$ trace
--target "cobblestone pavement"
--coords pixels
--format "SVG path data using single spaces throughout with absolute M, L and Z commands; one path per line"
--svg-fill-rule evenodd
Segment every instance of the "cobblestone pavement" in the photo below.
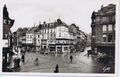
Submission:
M 59 72 L 62 73 L 102 73 L 102 69 L 104 66 L 104 64 L 102 64 L 96 61 L 96 58 L 91 56 L 89 57 L 85 56 L 86 53 L 89 48 L 86 48 L 84 52 L 77 52 L 72 54 L 73 56 L 73 63 L 70 63 L 70 58 L 69 60 L 70 54 L 48 54 L 46 55 L 40 54 L 36 52 L 37 53 L 29 52 L 31 53 L 26 53 L 25 60 L 25 64 L 21 64 L 21 72 L 34 72 L 49 73 L 53 73 L 55 69 L 56 64 L 60 65 L 59 66 Z M 36 58 L 37 56 L 39 60 L 39 65 L 37 66 L 34 65 L 34 61 Z

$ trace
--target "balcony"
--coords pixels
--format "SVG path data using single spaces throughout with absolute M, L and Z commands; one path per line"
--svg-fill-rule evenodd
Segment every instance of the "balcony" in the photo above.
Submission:
M 115 46 L 115 42 L 95 42 L 95 45 L 98 46 Z

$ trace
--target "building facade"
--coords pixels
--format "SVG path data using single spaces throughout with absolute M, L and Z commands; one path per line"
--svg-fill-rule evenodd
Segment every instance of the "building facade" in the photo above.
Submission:
M 65 52 L 70 52 L 70 44 L 71 46 L 70 40 L 74 39 L 72 38 L 70 38 L 69 30 L 69 26 L 68 26 L 64 23 L 59 23 L 58 25 L 55 29 L 56 33 L 55 31 L 56 39 L 56 52 L 60 53 Z M 59 20 L 57 21 L 59 22 Z
M 40 27 L 40 29 L 42 37 L 41 42 L 41 50 L 48 50 L 48 52 L 53 52 L 53 53 L 57 52 L 58 53 L 69 52 L 70 51 L 69 48 L 70 43 L 69 45 L 70 38 L 69 31 L 68 33 L 69 27 L 68 26 L 59 19 L 58 18 L 57 22 L 50 23 L 46 23 L 44 22 L 43 24 L 39 25 Z
M 11 30 L 10 30 L 14 23 L 14 20 L 9 17 L 9 13 L 8 13 L 6 5 L 4 5 L 3 10 L 3 42 L 2 55 L 2 60 L 3 58 L 2 62 L 3 60 L 2 64 L 3 62 L 2 67 L 2 71 L 5 72 L 3 71 L 8 71 L 9 65 L 10 67 L 11 58 L 13 54 L 12 49 L 12 35 Z
M 36 33 L 37 27 L 32 27 L 31 29 L 30 27 L 26 33 L 26 40 L 25 45 L 26 43 L 26 49 L 29 50 L 33 50 L 31 51 L 35 50 L 36 52 L 35 47 L 36 49 Z
M 92 17 L 92 22 L 91 26 L 92 30 L 92 42 L 91 40 L 92 50 L 95 51 L 96 51 L 108 54 L 109 55 L 111 55 L 111 53 L 114 57 L 115 51 L 115 25 L 116 27 L 115 22 L 115 17 L 116 15 L 115 10 L 116 8 L 114 4 L 109 4 L 109 5 L 104 7 L 102 6 L 101 5 L 101 9 L 97 11 L 99 12 L 93 12 Z
M 41 49 L 41 41 L 42 37 L 41 32 L 36 32 L 35 35 L 36 41 L 35 39 L 36 44 L 35 48 L 36 46 L 36 50 L 38 53 Z
M 36 49 L 33 49 L 40 52 L 41 51 L 53 53 L 62 53 L 66 52 L 70 53 L 73 48 L 74 50 L 76 45 L 77 47 L 78 41 L 80 45 L 81 46 L 77 48 L 80 48 L 77 50 L 80 51 L 79 49 L 81 49 L 80 47 L 84 46 L 86 45 L 82 45 L 83 43 L 83 41 L 85 41 L 85 37 L 84 39 L 85 34 L 82 31 L 81 32 L 77 26 L 70 26 L 65 23 L 59 19 L 57 19 L 57 21 L 49 23 L 43 22 L 43 24 L 39 24 L 39 25 L 29 29 L 26 34 L 26 45 L 28 46 L 32 46 L 29 48 L 33 48 L 32 47 Z M 80 43 L 81 42 L 81 45 Z

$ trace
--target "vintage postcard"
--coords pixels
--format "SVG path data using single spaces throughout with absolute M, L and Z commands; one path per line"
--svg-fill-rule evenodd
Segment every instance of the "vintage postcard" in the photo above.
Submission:
M 2 13 L 3 11 L 2 18 L 2 37 L 1 37 L 3 42 L 2 47 L 2 53 L 1 57 L 2 61 L 1 70 L 2 73 L 13 73 L 26 74 L 31 73 L 36 74 L 45 74 L 43 73 L 52 74 L 88 74 L 110 74 L 115 75 L 116 73 L 116 52 L 117 54 L 116 45 L 116 32 L 118 27 L 116 27 L 116 14 L 117 0 L 4 0 L 6 1 L 2 1 Z

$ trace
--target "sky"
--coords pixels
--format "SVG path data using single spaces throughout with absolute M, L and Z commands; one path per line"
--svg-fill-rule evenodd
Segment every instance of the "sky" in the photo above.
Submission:
M 90 28 L 91 22 L 91 15 L 93 11 L 98 11 L 101 7 L 101 5 L 106 6 L 111 3 L 116 4 L 117 1 L 115 0 L 4 0 L 4 1 L 2 0 L 3 5 L 6 4 L 6 6 L 7 6 L 10 18 L 15 19 L 15 22 L 12 28 L 11 29 L 12 32 L 16 31 L 19 27 L 31 27 L 35 25 L 33 24 L 38 25 L 40 21 L 42 24 L 44 21 L 49 22 L 53 22 L 59 18 L 64 22 L 69 25 L 73 23 L 80 27 L 78 28 L 86 33 L 91 33 L 91 26 Z

